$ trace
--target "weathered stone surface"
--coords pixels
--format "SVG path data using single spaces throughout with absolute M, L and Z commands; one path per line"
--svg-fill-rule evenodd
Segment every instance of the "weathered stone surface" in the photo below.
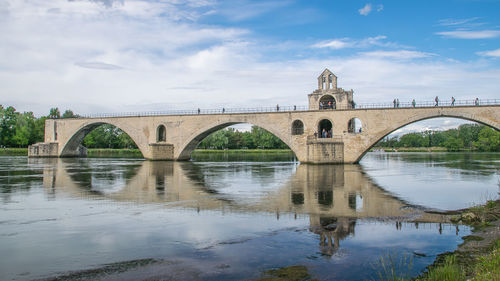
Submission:
M 28 157 L 59 157 L 58 150 L 58 143 L 38 143 L 33 145 L 29 146 L 28 153 Z
M 337 78 L 332 74 L 332 83 L 322 84 L 323 75 L 329 78 L 331 73 L 327 69 L 318 79 L 319 89 L 310 95 L 310 107 L 315 110 L 256 113 L 172 115 L 132 117 L 88 118 L 53 119 L 46 120 L 44 145 L 38 144 L 30 148 L 30 156 L 40 155 L 67 157 L 83 156 L 85 154 L 80 146 L 85 135 L 102 124 L 111 124 L 121 129 L 133 139 L 145 158 L 157 160 L 185 160 L 190 158 L 191 153 L 206 136 L 220 129 L 239 123 L 249 123 L 260 127 L 270 132 L 279 138 L 291 148 L 301 162 L 318 163 L 356 163 L 371 147 L 388 134 L 408 124 L 426 119 L 438 117 L 453 117 L 476 121 L 500 130 L 500 105 L 437 107 L 365 109 L 351 109 L 348 104 L 352 101 L 352 91 L 339 91 L 336 85 Z M 332 92 L 339 93 L 336 97 L 337 109 L 318 110 L 321 96 Z M 328 120 L 332 126 L 332 138 L 321 139 L 316 137 L 321 131 L 320 124 L 321 120 Z M 362 122 L 362 130 L 354 132 L 350 126 L 355 117 Z M 292 135 L 293 122 L 300 119 L 304 128 L 297 133 L 296 127 Z M 165 132 L 160 139 L 157 135 L 161 126 L 165 126 Z M 345 109 L 338 109 L 341 104 L 345 104 Z M 45 147 L 42 153 L 40 146 Z

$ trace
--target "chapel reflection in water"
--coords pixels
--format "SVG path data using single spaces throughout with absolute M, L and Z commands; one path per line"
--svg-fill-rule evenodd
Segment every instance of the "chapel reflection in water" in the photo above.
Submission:
M 291 167 L 289 180 L 281 186 L 268 192 L 262 192 L 258 200 L 249 200 L 241 194 L 232 192 L 231 186 L 222 188 L 217 179 L 225 176 L 238 177 L 238 172 L 245 172 L 249 165 L 252 174 L 258 175 L 260 170 L 271 173 L 283 172 L 282 168 L 259 164 L 249 164 L 239 169 L 234 167 L 230 169 L 190 162 L 170 162 L 154 161 L 118 162 L 113 165 L 93 165 L 92 161 L 69 159 L 51 159 L 44 171 L 44 185 L 49 196 L 56 196 L 60 193 L 67 195 L 87 198 L 106 199 L 112 202 L 132 202 L 140 204 L 159 204 L 166 207 L 178 207 L 195 210 L 201 212 L 205 210 L 242 213 L 265 212 L 275 214 L 278 220 L 280 215 L 308 216 L 310 224 L 309 230 L 319 236 L 321 253 L 331 257 L 339 248 L 340 241 L 354 233 L 357 218 L 367 218 L 384 221 L 431 222 L 447 222 L 443 215 L 426 213 L 420 207 L 411 205 L 387 192 L 373 182 L 363 171 L 360 165 L 300 165 Z M 46 161 L 37 159 L 29 161 Z

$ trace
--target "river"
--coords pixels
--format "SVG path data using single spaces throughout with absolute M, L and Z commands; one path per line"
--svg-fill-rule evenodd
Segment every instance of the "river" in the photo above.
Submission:
M 298 265 L 304 265 L 312 277 L 322 280 L 359 280 L 376 279 L 381 270 L 380 258 L 389 256 L 395 260 L 411 260 L 411 264 L 393 265 L 397 269 L 415 276 L 433 262 L 439 253 L 455 250 L 462 236 L 470 234 L 470 228 L 448 223 L 442 212 L 464 208 L 497 198 L 499 193 L 500 154 L 446 153 L 377 153 L 366 154 L 359 165 L 301 165 L 289 155 L 245 159 L 199 155 L 189 162 L 144 161 L 139 159 L 28 159 L 24 157 L 0 157 L 0 280 L 50 279 L 57 276 L 66 276 L 69 281 L 80 273 L 82 280 L 164 280 L 255 280 L 269 269 Z

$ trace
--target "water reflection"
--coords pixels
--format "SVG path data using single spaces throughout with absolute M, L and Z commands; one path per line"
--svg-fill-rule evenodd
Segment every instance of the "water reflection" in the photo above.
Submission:
M 458 228 L 447 223 L 443 216 L 426 212 L 426 204 L 417 206 L 380 187 L 360 165 L 299 165 L 293 162 L 158 162 L 125 159 L 35 159 L 15 158 L 11 161 L 0 161 L 0 180 L 9 186 L 0 186 L 2 200 L 0 252 L 12 253 L 9 259 L 0 260 L 0 271 L 9 279 L 30 279 L 53 276 L 63 271 L 87 269 L 107 263 L 146 258 L 189 261 L 186 266 L 199 267 L 204 280 L 236 280 L 258 277 L 259 272 L 270 268 L 299 264 L 311 265 L 312 272 L 320 279 L 360 280 L 367 279 L 363 274 L 372 272 L 371 263 L 387 250 L 409 253 L 416 251 L 427 254 L 414 263 L 416 272 L 432 262 L 436 253 L 451 250 L 459 243 Z M 31 172 L 5 178 L 9 171 L 26 170 Z M 461 227 L 459 236 L 469 231 Z M 341 270 L 347 267 L 357 269 L 349 271 Z M 30 274 L 24 275 L 29 266 Z
M 360 165 L 309 165 L 287 166 L 289 178 L 277 188 L 272 188 L 267 192 L 257 191 L 250 196 L 244 189 L 252 190 L 256 186 L 272 184 L 277 173 L 276 169 L 283 169 L 283 167 L 267 164 L 221 166 L 184 162 L 139 161 L 131 165 L 95 165 L 91 162 L 52 159 L 52 165 L 43 169 L 43 184 L 48 194 L 66 193 L 75 196 L 94 196 L 119 201 L 125 201 L 148 204 L 175 203 L 179 206 L 204 210 L 216 210 L 222 207 L 235 212 L 285 212 L 323 217 L 374 218 L 395 218 L 436 222 L 441 221 L 441 217 L 423 212 L 424 207 L 412 205 L 396 197 L 375 184 L 363 171 Z M 257 175 L 252 183 L 241 182 L 245 187 L 232 186 L 230 178 L 241 173 L 249 173 Z M 213 180 L 217 174 L 217 181 Z
M 211 211 L 242 213 L 259 213 L 264 212 L 275 215 L 278 221 L 282 215 L 305 216 L 309 218 L 309 231 L 318 235 L 322 254 L 328 256 L 334 255 L 339 247 L 340 241 L 353 234 L 357 218 L 366 218 L 379 221 L 396 221 L 396 226 L 402 222 L 448 222 L 443 215 L 426 213 L 424 207 L 412 205 L 396 197 L 375 184 L 364 172 L 360 165 L 288 165 L 284 167 L 278 163 L 225 164 L 182 162 L 138 161 L 127 165 L 115 160 L 113 165 L 98 165 L 91 160 L 51 159 L 51 165 L 45 167 L 43 173 L 43 184 L 49 196 L 67 195 L 79 197 L 146 204 L 158 204 L 168 208 L 172 207 L 194 209 L 198 212 Z M 276 187 L 262 188 L 276 183 L 278 171 L 285 173 L 283 183 Z M 252 182 L 243 182 L 244 174 L 251 174 Z M 33 162 L 42 161 L 34 158 Z

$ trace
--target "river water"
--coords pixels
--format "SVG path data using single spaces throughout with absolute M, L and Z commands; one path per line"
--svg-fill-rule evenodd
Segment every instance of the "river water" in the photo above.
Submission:
M 267 270 L 295 265 L 304 265 L 312 277 L 322 280 L 359 280 L 376 279 L 381 270 L 380 257 L 390 257 L 396 261 L 411 261 L 410 265 L 394 263 L 393 267 L 414 276 L 435 260 L 437 254 L 456 249 L 462 236 L 470 234 L 469 228 L 448 223 L 440 212 L 468 207 L 498 197 L 499 185 L 500 154 L 433 153 L 368 153 L 358 165 L 306 165 L 297 163 L 290 155 L 252 158 L 248 160 L 195 156 L 191 162 L 154 162 L 135 159 L 30 159 L 24 157 L 0 157 L 0 280 L 32 280 L 64 276 L 68 279 L 125 280 L 252 280 L 262 277 Z

